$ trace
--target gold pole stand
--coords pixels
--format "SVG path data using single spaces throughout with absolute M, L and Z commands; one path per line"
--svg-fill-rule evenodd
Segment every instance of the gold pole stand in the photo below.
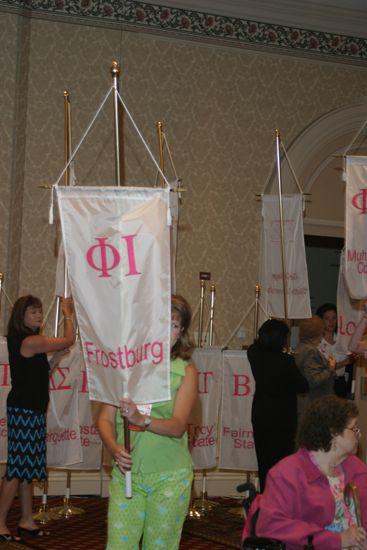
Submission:
M 84 509 L 77 507 L 71 505 L 70 493 L 71 481 L 71 473 L 68 469 L 67 474 L 67 483 L 66 492 L 63 501 L 63 505 L 59 507 L 54 507 L 51 511 L 58 516 L 59 519 L 67 519 L 73 516 L 77 515 L 81 515 L 85 513 Z
M 204 515 L 220 504 L 216 502 L 209 500 L 206 488 L 206 480 L 207 478 L 205 469 L 203 471 L 203 476 L 202 481 L 203 479 L 202 489 L 199 498 L 194 501 L 194 509 L 200 512 L 201 515 Z
M 47 499 L 48 485 L 47 479 L 45 479 L 43 484 L 43 488 L 42 503 L 40 507 L 38 512 L 33 515 L 33 519 L 42 525 L 45 525 L 53 521 L 61 519 L 59 515 L 48 509 Z

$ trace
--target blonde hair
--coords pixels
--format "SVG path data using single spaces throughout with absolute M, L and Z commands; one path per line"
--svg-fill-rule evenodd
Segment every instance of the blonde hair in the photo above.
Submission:
M 190 339 L 189 333 L 188 331 L 191 321 L 192 314 L 190 306 L 186 300 L 186 299 L 179 295 L 172 295 L 171 302 L 171 313 L 176 313 L 180 321 L 181 329 L 179 336 L 171 351 L 171 358 L 173 359 L 177 357 L 184 359 L 190 359 L 193 351 L 193 345 Z
M 324 324 L 322 319 L 317 316 L 313 316 L 313 317 L 306 319 L 301 320 L 299 327 L 299 335 L 300 341 L 305 342 L 309 341 L 322 336 L 324 329 Z

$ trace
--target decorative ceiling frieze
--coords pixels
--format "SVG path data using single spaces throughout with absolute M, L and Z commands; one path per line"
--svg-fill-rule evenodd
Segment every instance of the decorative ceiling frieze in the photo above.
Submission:
M 317 30 L 304 29 L 298 27 L 250 20 L 211 13 L 130 0 L 0 0 L 0 8 L 5 9 L 20 10 L 32 16 L 76 18 L 90 24 L 125 25 L 147 31 L 165 33 L 174 33 L 176 37 L 201 39 L 239 47 L 252 47 L 300 55 L 315 56 L 331 60 L 365 64 L 367 60 L 367 39 Z

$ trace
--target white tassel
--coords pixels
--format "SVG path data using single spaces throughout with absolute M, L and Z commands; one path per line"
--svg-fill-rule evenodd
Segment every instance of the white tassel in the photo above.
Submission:
M 171 207 L 168 206 L 167 211 L 167 224 L 168 226 L 172 226 L 172 218 Z
M 52 225 L 53 225 L 54 221 L 54 191 L 55 185 L 53 185 L 51 189 L 51 199 L 49 211 L 49 224 Z
M 342 176 L 342 181 L 346 182 L 346 173 L 343 169 Z

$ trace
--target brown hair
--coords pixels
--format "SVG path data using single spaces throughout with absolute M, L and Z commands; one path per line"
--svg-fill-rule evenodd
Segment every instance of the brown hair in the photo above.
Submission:
M 30 307 L 42 308 L 42 304 L 39 298 L 35 297 L 31 295 L 26 295 L 19 298 L 14 304 L 8 324 L 7 336 L 12 336 L 16 334 L 35 334 L 32 330 L 24 325 L 24 316 L 27 308 Z M 35 332 L 39 334 L 39 329 Z
M 322 336 L 324 329 L 324 324 L 321 318 L 317 316 L 313 316 L 313 317 L 306 319 L 301 320 L 299 326 L 299 337 L 301 342 L 309 341 Z
M 340 398 L 334 395 L 328 395 L 320 398 L 312 402 L 306 410 L 301 418 L 298 430 L 297 439 L 298 446 L 314 451 L 321 450 L 328 452 L 331 448 L 332 440 L 334 436 L 342 434 L 350 420 L 358 416 L 358 409 L 354 401 Z
M 190 359 L 193 351 L 193 348 L 188 331 L 191 321 L 192 314 L 190 305 L 188 303 L 181 295 L 172 295 L 171 300 L 171 310 L 172 314 L 176 313 L 180 321 L 181 329 L 179 336 L 171 351 L 171 358 L 173 359 L 177 357 L 184 359 Z

